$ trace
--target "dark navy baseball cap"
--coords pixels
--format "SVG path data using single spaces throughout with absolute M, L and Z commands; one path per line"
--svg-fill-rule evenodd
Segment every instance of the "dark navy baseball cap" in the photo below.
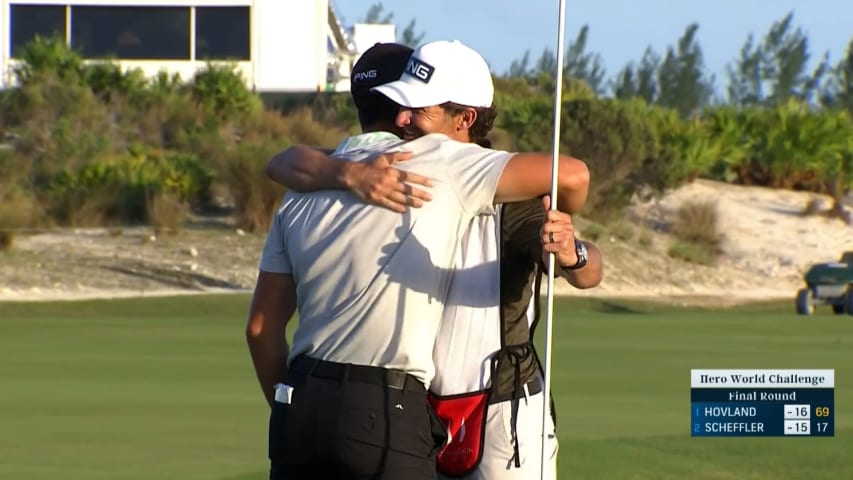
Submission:
M 410 47 L 396 43 L 377 43 L 365 51 L 353 67 L 351 77 L 351 94 L 356 107 L 360 109 L 373 107 L 378 100 L 384 101 L 382 94 L 370 91 L 374 87 L 398 80 L 401 76 L 413 51 Z

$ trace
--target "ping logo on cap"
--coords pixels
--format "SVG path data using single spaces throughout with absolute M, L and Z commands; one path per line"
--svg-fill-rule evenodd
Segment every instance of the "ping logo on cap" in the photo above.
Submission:
M 410 75 L 425 83 L 428 83 L 436 68 L 418 59 L 413 57 L 408 61 L 405 72 Z
M 377 79 L 377 71 L 374 69 L 361 72 L 356 72 L 353 76 L 353 81 L 358 81 L 372 79 Z

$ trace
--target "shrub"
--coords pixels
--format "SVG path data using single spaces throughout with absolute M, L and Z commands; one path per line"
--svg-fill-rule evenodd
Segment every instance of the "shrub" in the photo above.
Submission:
M 644 163 L 656 153 L 658 148 L 654 129 L 646 121 L 647 109 L 644 103 L 589 99 L 566 102 L 564 106 L 564 116 L 562 131 L 563 147 L 572 155 L 585 161 L 589 167 L 591 179 L 586 211 L 594 212 L 600 221 L 615 218 L 629 202 L 634 191 L 642 182 L 639 174 Z
M 12 249 L 14 242 L 14 233 L 10 231 L 4 230 L 0 230 L 0 251 L 6 252 Z
M 10 129 L 16 134 L 13 146 L 20 166 L 32 169 L 28 173 L 37 183 L 63 170 L 77 168 L 94 158 L 114 150 L 116 141 L 111 113 L 104 104 L 99 101 L 86 86 L 64 81 L 56 76 L 43 76 L 17 90 L 10 105 L 4 109 L 8 114 L 13 125 Z
M 253 143 L 241 144 L 226 153 L 224 157 L 225 169 L 222 180 L 227 184 L 234 199 L 238 226 L 248 231 L 259 232 L 267 230 L 275 210 L 282 200 L 284 189 L 267 178 L 264 171 L 265 166 L 269 159 L 284 147 L 278 142 L 270 141 L 266 143 Z
M 716 204 L 712 201 L 688 201 L 681 205 L 676 212 L 672 230 L 673 234 L 680 240 L 689 243 L 703 245 L 713 249 L 718 249 L 722 243 L 723 237 L 719 227 L 719 216 Z
M 207 201 L 213 176 L 212 171 L 202 165 L 195 155 L 151 150 L 141 147 L 134 147 L 127 153 L 120 156 L 105 157 L 76 170 L 63 172 L 53 177 L 49 185 L 48 195 L 51 212 L 61 222 L 76 225 L 123 222 L 141 222 L 150 220 L 151 199 L 164 195 L 172 196 L 181 203 Z
M 676 212 L 672 228 L 672 232 L 676 239 L 669 251 L 670 256 L 692 262 L 708 265 L 712 264 L 721 251 L 723 236 L 719 229 L 718 211 L 715 203 L 708 201 L 688 201 L 680 206 Z
M 820 198 L 813 197 L 808 200 L 801 213 L 804 216 L 811 216 L 820 214 L 827 210 L 825 202 Z
M 260 111 L 262 106 L 259 98 L 249 90 L 241 74 L 235 65 L 209 63 L 205 68 L 196 73 L 192 82 L 191 90 L 193 99 L 218 120 L 226 120 L 235 118 Z
M 155 233 L 159 235 L 164 232 L 174 233 L 179 231 L 189 214 L 189 210 L 186 203 L 180 200 L 176 195 L 168 193 L 158 193 L 151 196 L 147 199 L 146 206 L 147 217 L 149 222 L 155 229 Z
M 714 263 L 717 253 L 702 245 L 681 241 L 675 241 L 668 251 L 668 255 L 673 258 L 679 259 L 687 262 L 710 266 Z
M 21 61 L 14 69 L 14 74 L 19 84 L 25 85 L 42 76 L 54 77 L 68 83 L 79 83 L 83 73 L 83 60 L 80 54 L 68 48 L 64 38 L 58 35 L 47 37 L 36 35 L 34 39 L 18 49 L 16 55 Z

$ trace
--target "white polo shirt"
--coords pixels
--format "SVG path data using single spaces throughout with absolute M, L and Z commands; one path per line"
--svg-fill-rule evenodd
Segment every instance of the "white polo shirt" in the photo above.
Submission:
M 334 362 L 379 366 L 407 371 L 429 385 L 434 375 L 433 346 L 444 307 L 460 241 L 474 216 L 491 211 L 497 182 L 504 167 L 513 154 L 483 148 L 474 144 L 457 142 L 435 133 L 404 144 L 391 134 L 365 134 L 345 140 L 334 155 L 359 162 L 375 153 L 395 149 L 412 151 L 413 159 L 396 165 L 402 170 L 409 170 L 431 178 L 433 200 L 402 215 L 383 208 L 366 204 L 347 191 L 340 190 L 303 193 L 288 192 L 273 222 L 261 259 L 260 270 L 293 275 L 297 286 L 299 324 L 294 336 L 290 360 L 301 354 Z

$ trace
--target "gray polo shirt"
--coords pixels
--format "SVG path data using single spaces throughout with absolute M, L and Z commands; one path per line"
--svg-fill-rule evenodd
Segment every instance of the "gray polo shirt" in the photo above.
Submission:
M 335 190 L 304 193 L 288 192 L 274 219 L 262 256 L 260 267 L 263 271 L 292 274 L 297 286 L 299 324 L 294 336 L 290 360 L 301 354 L 334 362 L 380 366 L 408 371 L 428 385 L 434 374 L 432 350 L 447 296 L 457 250 L 472 218 L 491 211 L 496 186 L 504 166 L 513 154 L 450 140 L 444 135 L 434 134 L 406 143 L 389 134 L 374 133 L 349 138 L 341 144 L 335 156 L 361 162 L 375 153 L 395 149 L 412 151 L 413 159 L 396 165 L 402 170 L 410 170 L 431 178 L 433 200 L 402 215 L 379 207 L 366 204 L 347 191 Z

